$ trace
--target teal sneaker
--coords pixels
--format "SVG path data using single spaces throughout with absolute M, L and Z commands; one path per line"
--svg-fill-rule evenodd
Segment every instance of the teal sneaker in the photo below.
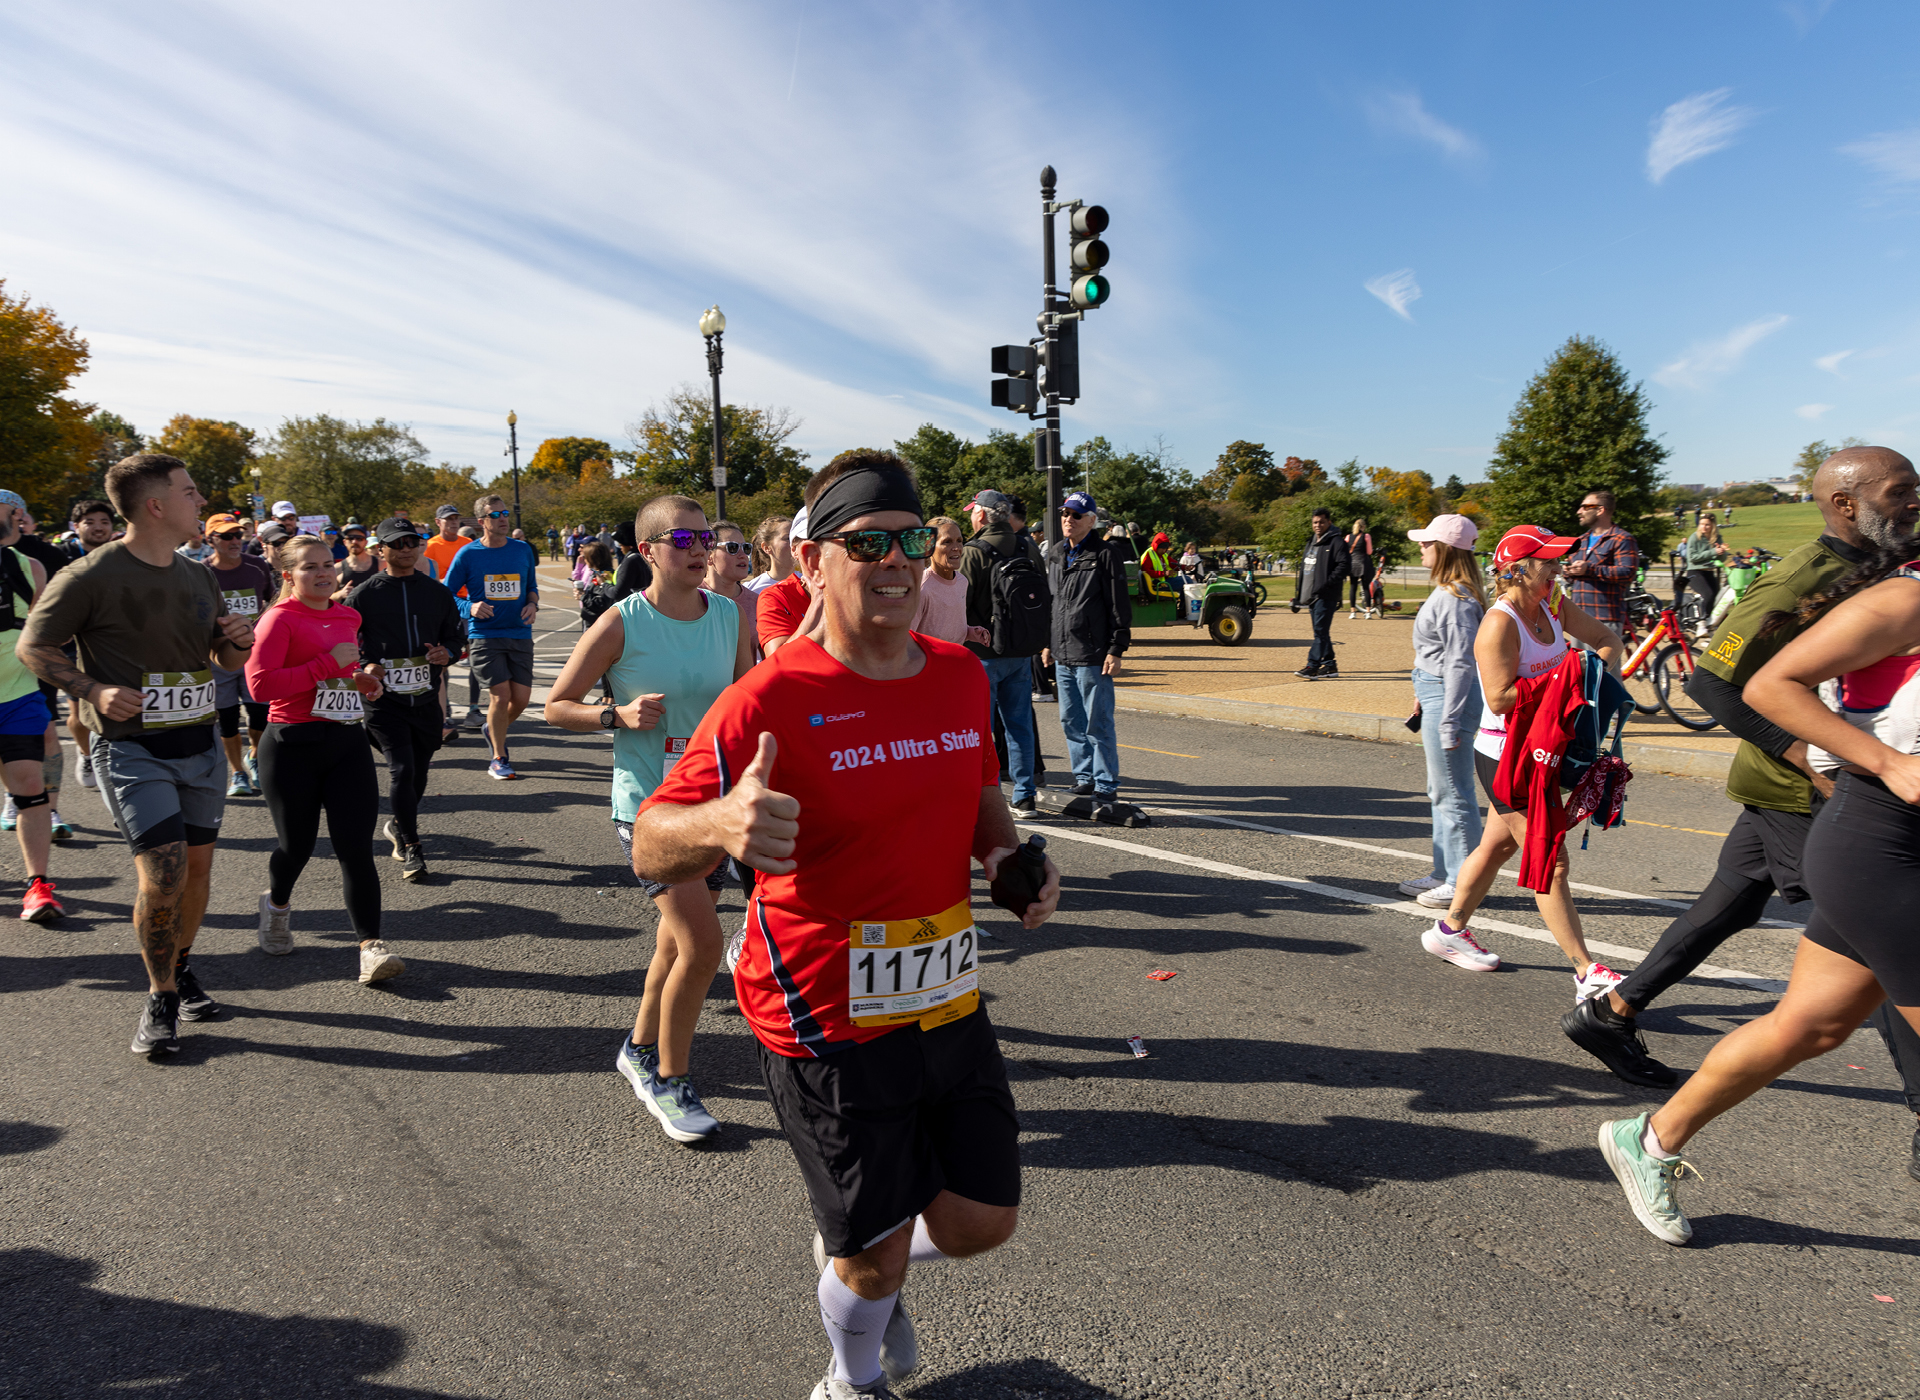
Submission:
M 229 785 L 226 796 L 231 797 L 244 797 L 256 795 L 255 791 L 251 786 L 244 771 L 236 770 L 231 773 Z
M 1677 1246 L 1689 1243 L 1693 1228 L 1676 1203 L 1675 1190 L 1681 1177 L 1690 1173 L 1698 1180 L 1702 1176 L 1691 1164 L 1676 1156 L 1669 1160 L 1656 1157 L 1646 1151 L 1642 1142 L 1651 1113 L 1645 1113 L 1633 1119 L 1608 1121 L 1600 1126 L 1598 1140 L 1602 1153 L 1626 1195 L 1633 1212 L 1646 1229 L 1665 1242 Z

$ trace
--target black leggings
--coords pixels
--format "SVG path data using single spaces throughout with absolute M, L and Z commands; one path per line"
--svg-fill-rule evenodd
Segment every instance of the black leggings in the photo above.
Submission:
M 396 827 L 405 845 L 418 843 L 417 819 L 419 803 L 427 787 L 430 760 L 442 743 L 442 716 L 436 699 L 430 696 L 419 706 L 402 702 L 377 703 L 369 708 L 366 726 L 370 738 L 387 760 L 389 797 Z
M 371 750 L 362 726 L 322 720 L 296 724 L 269 724 L 260 748 L 261 784 L 279 841 L 269 858 L 270 896 L 276 905 L 288 905 L 296 882 L 314 852 L 323 809 L 333 847 L 342 872 L 346 908 L 357 938 L 364 940 L 380 937 L 381 887 L 371 844 L 378 810 L 378 790 Z
M 1705 615 L 1710 615 L 1718 593 L 1718 577 L 1716 572 L 1707 570 L 1691 570 L 1686 573 L 1685 586 L 1700 596 Z

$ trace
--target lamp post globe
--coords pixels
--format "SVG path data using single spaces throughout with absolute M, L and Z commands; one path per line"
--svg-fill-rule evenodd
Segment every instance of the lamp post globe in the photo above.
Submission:
M 722 339 L 727 320 L 716 304 L 707 309 L 700 318 L 700 331 L 706 341 L 708 364 L 712 388 L 712 480 L 716 495 L 716 519 L 724 519 L 727 478 L 724 451 L 720 381 L 723 359 Z

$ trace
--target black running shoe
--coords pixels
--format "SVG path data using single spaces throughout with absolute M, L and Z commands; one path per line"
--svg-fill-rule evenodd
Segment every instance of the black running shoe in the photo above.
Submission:
M 1920 1128 L 1916 1128 L 1913 1141 L 1912 1152 L 1908 1165 L 1909 1176 L 1920 1182 Z
M 1318 678 L 1338 678 L 1339 674 L 1337 663 L 1331 661 L 1323 664 L 1318 673 Z
M 402 878 L 410 882 L 416 882 L 424 878 L 428 873 L 422 854 L 421 846 L 416 843 L 406 847 L 401 872 Z
M 1081 782 L 1075 784 L 1072 790 L 1072 796 L 1091 797 L 1095 795 L 1095 788 L 1091 782 Z
M 1296 677 L 1307 679 L 1317 679 L 1322 673 L 1321 667 L 1316 664 L 1308 664 L 1295 672 Z
M 1677 1083 L 1677 1072 L 1650 1056 L 1638 1030 L 1631 1019 L 1618 1016 L 1602 1005 L 1603 995 L 1581 1003 L 1561 1018 L 1561 1029 L 1572 1042 L 1598 1059 L 1618 1078 L 1640 1087 L 1665 1088 Z
M 221 1008 L 202 988 L 193 969 L 189 967 L 179 969 L 176 974 L 179 1018 L 191 1022 L 210 1020 L 215 1017 Z
M 1039 810 L 1036 799 L 1030 796 L 1018 800 L 1010 804 L 1013 811 L 1027 816 L 1037 815 Z
M 174 992 L 155 992 L 150 993 L 130 1048 L 132 1053 L 152 1055 L 172 1053 L 178 1049 L 177 1023 L 180 997 Z

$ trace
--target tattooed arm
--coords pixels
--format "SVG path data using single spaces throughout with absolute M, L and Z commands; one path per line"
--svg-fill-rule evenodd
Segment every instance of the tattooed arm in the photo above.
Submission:
M 80 700 L 87 701 L 108 718 L 123 720 L 135 718 L 141 714 L 144 702 L 143 692 L 139 688 L 102 685 L 81 671 L 75 663 L 67 658 L 59 645 L 28 641 L 30 633 L 24 632 L 16 645 L 16 657 L 37 676 Z

